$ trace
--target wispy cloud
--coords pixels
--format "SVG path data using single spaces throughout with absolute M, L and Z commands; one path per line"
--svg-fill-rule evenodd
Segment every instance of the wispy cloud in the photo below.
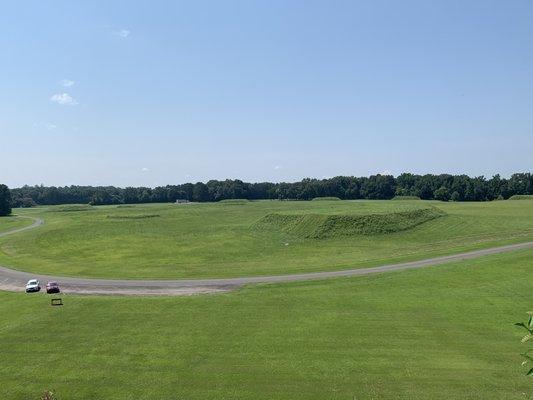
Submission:
M 55 124 L 47 122 L 40 122 L 38 123 L 34 123 L 33 126 L 36 127 L 43 128 L 49 131 L 52 131 L 56 129 L 58 127 Z
M 114 31 L 113 30 L 113 34 L 122 38 L 126 38 L 130 36 L 131 32 L 130 30 L 124 29 L 120 29 L 122 30 Z
M 62 93 L 60 94 L 54 94 L 54 95 L 50 97 L 50 101 L 57 103 L 61 105 L 66 105 L 73 106 L 78 104 L 78 102 L 71 96 L 67 93 Z
M 280 165 L 276 165 L 275 167 L 274 165 L 274 170 L 281 170 L 283 167 Z
M 61 86 L 66 87 L 71 87 L 76 83 L 72 80 L 68 79 L 64 79 L 60 81 Z
M 150 170 L 146 167 L 144 167 L 140 169 L 142 170 L 140 171 L 144 172 L 148 172 Z

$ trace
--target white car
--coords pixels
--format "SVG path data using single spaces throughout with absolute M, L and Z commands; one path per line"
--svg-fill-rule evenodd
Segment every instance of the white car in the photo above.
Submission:
M 26 292 L 39 292 L 41 288 L 40 285 L 39 281 L 36 279 L 32 279 L 28 281 L 25 287 Z

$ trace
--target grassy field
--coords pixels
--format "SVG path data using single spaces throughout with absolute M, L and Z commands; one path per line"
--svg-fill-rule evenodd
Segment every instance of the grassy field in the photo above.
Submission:
M 199 399 L 269 399 L 318 399 L 495 399 L 533 399 L 533 379 L 524 376 L 519 353 L 525 349 L 520 343 L 521 331 L 512 324 L 526 318 L 525 311 L 532 309 L 533 277 L 533 251 L 521 251 L 461 263 L 381 275 L 316 282 L 258 286 L 227 294 L 176 298 L 64 297 L 65 306 L 52 308 L 45 294 L 26 295 L 0 292 L 0 398 L 13 400 L 34 399 L 45 389 L 55 389 L 60 400 L 93 399 Z
M 63 206 L 16 211 L 21 215 L 41 216 L 46 224 L 34 230 L 0 239 L 0 264 L 34 272 L 95 277 L 151 278 L 218 277 L 277 274 L 374 266 L 384 263 L 410 260 L 515 242 L 533 240 L 533 201 L 504 201 L 485 203 L 448 203 L 420 201 L 323 201 L 306 202 L 250 201 L 183 205 L 163 204 L 95 207 L 79 206 Z M 364 234 L 366 227 L 379 224 L 388 229 L 397 225 L 397 232 Z M 437 218 L 418 221 L 407 216 L 421 212 L 433 214 L 434 209 L 443 214 Z M 296 227 L 262 223 L 266 218 L 296 222 Z M 314 235 L 312 229 L 318 221 L 322 221 L 326 234 Z
M 0 233 L 3 232 L 9 231 L 13 229 L 20 228 L 26 226 L 31 225 L 33 221 L 30 219 L 24 218 L 20 218 L 16 216 L 6 216 L 8 217 L 3 216 L 5 217 L 0 217 Z

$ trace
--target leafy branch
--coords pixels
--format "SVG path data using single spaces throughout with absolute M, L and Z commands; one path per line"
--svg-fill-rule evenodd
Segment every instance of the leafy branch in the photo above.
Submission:
M 528 312 L 529 318 L 526 323 L 523 322 L 515 323 L 515 325 L 520 327 L 527 331 L 527 334 L 521 339 L 521 343 L 526 343 L 533 340 L 533 311 Z M 527 350 L 521 354 L 524 359 L 522 365 L 524 366 L 528 364 L 533 362 L 533 356 L 529 354 L 533 354 L 533 348 Z M 531 367 L 526 374 L 528 376 L 533 376 L 533 367 Z

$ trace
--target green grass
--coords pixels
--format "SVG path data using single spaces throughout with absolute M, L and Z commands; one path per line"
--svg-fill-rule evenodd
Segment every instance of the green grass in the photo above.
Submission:
M 221 204 L 228 205 L 242 205 L 246 204 L 251 200 L 245 199 L 223 199 L 225 200 L 221 200 L 217 203 Z
M 525 376 L 519 353 L 525 349 L 520 340 L 522 333 L 513 323 L 524 319 L 532 307 L 533 277 L 533 251 L 522 251 L 437 267 L 364 277 L 252 287 L 228 294 L 175 298 L 139 298 L 63 296 L 65 306 L 52 308 L 46 295 L 0 293 L 0 398 L 12 400 L 36 399 L 43 389 L 55 389 L 60 400 L 95 399 L 125 400 L 160 399 L 216 400 L 225 399 L 281 400 L 374 399 L 439 399 L 522 400 L 533 399 L 533 380 Z
M 419 196 L 400 195 L 395 195 L 392 200 L 421 200 Z
M 250 275 L 283 274 L 364 267 L 423 258 L 510 243 L 533 240 L 533 202 L 516 201 L 481 203 L 452 203 L 417 201 L 251 201 L 238 206 L 221 203 L 192 203 L 184 207 L 168 204 L 137 205 L 130 208 L 112 206 L 96 207 L 76 212 L 54 212 L 54 207 L 17 210 L 20 215 L 42 216 L 46 222 L 43 226 L 33 230 L 0 239 L 0 264 L 24 270 L 42 273 L 94 277 L 151 278 L 232 277 Z M 399 232 L 366 235 L 350 231 L 348 235 L 321 235 L 318 239 L 298 235 L 278 229 L 256 229 L 258 222 L 269 214 L 295 215 L 304 220 L 320 219 L 330 221 L 349 221 L 373 218 L 387 220 L 398 213 L 408 213 L 435 207 L 446 214 Z M 138 218 L 144 215 L 158 215 L 158 217 Z M 335 230 L 343 224 L 334 223 Z
M 32 224 L 34 222 L 30 219 L 17 217 L 18 216 L 4 216 L 0 218 L 0 233 L 27 226 Z
M 514 195 L 510 197 L 509 200 L 533 200 L 533 195 Z
M 316 197 L 311 200 L 313 201 L 336 201 L 341 200 L 340 198 L 332 196 L 327 196 L 323 197 Z
M 49 212 L 70 212 L 87 211 L 92 209 L 92 205 L 78 204 L 73 204 L 69 205 L 63 205 L 52 207 Z
M 319 239 L 363 235 L 373 235 L 404 231 L 426 222 L 445 215 L 441 210 L 431 207 L 424 209 L 418 209 L 407 211 L 376 214 L 356 215 L 300 214 L 300 215 L 276 213 L 265 215 L 254 227 L 259 230 L 271 229 L 278 230 L 295 237 Z
M 107 215 L 107 218 L 123 220 L 134 219 L 135 219 L 156 218 L 161 216 L 158 214 L 137 214 L 123 215 L 109 214 L 111 215 Z

